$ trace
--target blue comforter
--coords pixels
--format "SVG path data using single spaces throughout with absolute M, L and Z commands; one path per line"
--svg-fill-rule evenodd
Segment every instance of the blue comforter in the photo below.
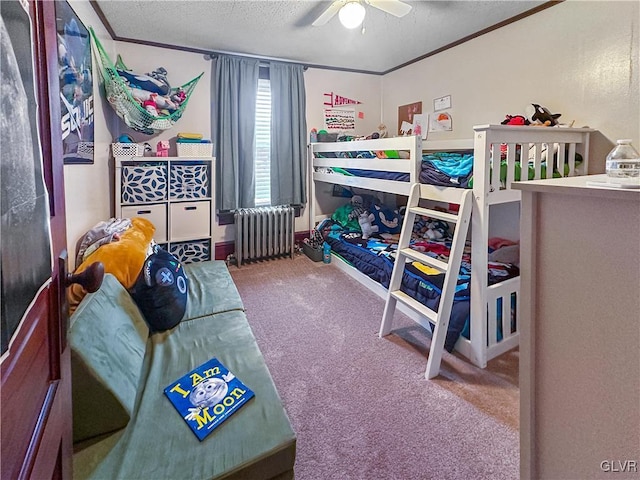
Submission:
M 374 239 L 364 240 L 356 233 L 337 230 L 331 232 L 326 239 L 333 251 L 370 278 L 388 288 L 393 268 L 395 245 L 385 244 Z M 444 278 L 444 274 L 432 275 L 427 275 L 411 265 L 407 265 L 403 277 L 401 290 L 419 301 L 432 310 L 437 311 L 441 295 Z M 458 279 L 458 283 L 451 314 L 445 344 L 445 348 L 448 352 L 452 351 L 458 338 L 468 322 L 470 309 L 470 273 L 467 268 L 463 267 Z

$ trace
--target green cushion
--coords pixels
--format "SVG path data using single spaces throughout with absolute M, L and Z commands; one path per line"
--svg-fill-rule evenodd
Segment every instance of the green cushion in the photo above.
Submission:
M 189 287 L 186 312 L 182 321 L 223 312 L 233 310 L 244 310 L 243 304 L 240 295 L 224 261 L 208 261 L 188 264 L 184 266 L 186 274 L 189 280 Z
M 296 438 L 244 312 L 236 310 L 182 322 L 172 330 L 152 335 L 147 342 L 147 352 L 141 377 L 141 388 L 131 420 L 125 429 L 121 439 L 90 477 L 100 479 L 173 478 L 207 479 L 220 477 L 257 480 L 289 475 L 294 467 Z M 178 378 L 214 356 L 254 392 L 256 396 L 200 442 L 163 393 L 163 389 Z
M 126 290 L 111 274 L 106 274 L 101 287 L 98 291 L 85 297 L 71 317 L 68 340 L 71 347 L 72 365 L 73 421 L 74 443 L 119 429 L 126 425 L 133 409 L 143 361 L 148 330 L 142 315 Z

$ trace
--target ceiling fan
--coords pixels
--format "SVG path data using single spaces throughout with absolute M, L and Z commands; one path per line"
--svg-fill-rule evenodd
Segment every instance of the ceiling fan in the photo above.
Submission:
M 402 17 L 409 13 L 412 7 L 408 4 L 400 0 L 336 0 L 311 24 L 314 26 L 321 26 L 325 24 L 338 13 L 341 23 L 347 28 L 355 28 L 362 24 L 365 14 L 365 4 L 376 8 L 397 17 Z

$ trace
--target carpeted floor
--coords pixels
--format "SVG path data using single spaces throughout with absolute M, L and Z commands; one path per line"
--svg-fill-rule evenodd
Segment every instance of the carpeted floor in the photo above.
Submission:
M 314 263 L 302 254 L 293 258 L 229 268 L 243 300 L 248 318 L 297 435 L 296 480 L 360 479 L 365 480 L 458 479 L 519 479 L 518 388 L 518 351 L 512 351 L 493 361 L 483 370 L 470 365 L 460 356 L 444 353 L 440 376 L 430 382 L 424 379 L 429 340 L 423 329 L 400 312 L 396 313 L 393 332 L 381 340 L 377 335 L 385 302 L 332 264 Z

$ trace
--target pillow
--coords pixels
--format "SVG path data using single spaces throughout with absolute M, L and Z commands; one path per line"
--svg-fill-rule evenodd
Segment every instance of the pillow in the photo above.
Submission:
M 103 245 L 87 257 L 77 268 L 75 272 L 80 273 L 93 263 L 98 261 L 104 264 L 105 273 L 112 273 L 124 287 L 128 289 L 132 287 L 137 279 L 148 252 L 156 228 L 148 219 L 134 216 L 131 220 L 132 226 L 122 233 L 119 240 Z M 79 284 L 72 284 L 68 291 L 68 297 L 71 314 L 87 293 Z
M 392 233 L 390 234 L 400 233 L 402 225 L 402 219 L 397 208 L 392 210 L 391 208 L 380 205 L 372 205 L 371 212 L 374 216 L 374 220 L 373 223 L 379 227 L 379 232 L 382 233 Z
M 188 282 L 182 265 L 177 258 L 157 245 L 154 245 L 152 254 L 146 259 L 135 283 L 129 291 L 145 319 L 152 333 L 159 332 L 173 328 L 181 321 L 186 311 Z

